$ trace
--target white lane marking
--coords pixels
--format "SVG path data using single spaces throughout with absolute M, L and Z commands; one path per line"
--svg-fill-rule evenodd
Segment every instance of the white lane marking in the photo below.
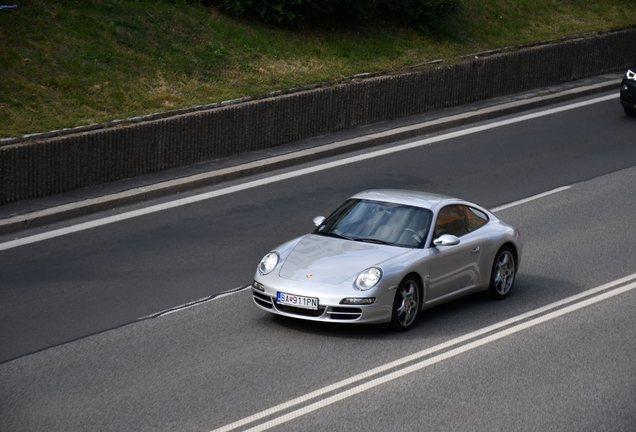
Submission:
M 500 211 L 533 201 L 544 197 L 564 191 L 572 188 L 572 186 L 564 186 L 542 193 L 520 200 L 491 209 L 491 211 L 495 213 Z
M 218 295 L 208 297 L 177 306 L 161 312 L 156 313 L 140 318 L 139 320 L 163 316 L 193 307 L 204 304 L 210 301 L 227 296 L 235 294 L 250 287 L 250 285 L 237 288 L 222 293 Z M 491 211 L 495 213 L 502 210 L 511 208 L 520 205 L 560 192 L 571 189 L 573 186 L 564 186 L 520 200 L 504 205 L 491 209 Z
M 581 302 L 502 331 L 472 342 L 418 363 L 406 368 L 365 383 L 341 393 L 309 405 L 280 417 L 247 430 L 246 432 L 254 432 L 266 430 L 337 402 L 399 378 L 445 360 L 527 329 L 610 298 L 632 290 L 636 287 L 636 283 L 632 283 Z
M 214 430 L 213 432 L 227 432 L 306 402 L 318 397 L 369 378 L 373 376 L 467 341 L 482 336 L 513 324 L 545 313 L 553 309 L 581 300 L 582 302 L 569 307 L 553 312 L 554 318 L 568 312 L 560 313 L 566 309 L 569 313 L 571 307 L 582 308 L 577 306 L 589 301 L 584 299 L 619 285 L 627 283 L 636 279 L 636 273 L 602 285 L 528 312 L 459 337 L 380 366 L 291 400 Z M 297 418 L 303 410 L 315 405 L 317 409 L 325 405 L 317 406 L 325 401 L 321 401 L 307 407 L 295 411 Z M 370 388 L 367 383 L 359 385 L 360 391 Z M 509 328 L 496 334 L 511 335 Z M 636 288 L 636 281 L 626 286 L 630 289 Z M 448 353 L 444 353 L 437 357 L 441 360 L 445 359 Z M 340 394 L 349 396 L 353 389 Z M 458 350 L 467 351 L 462 346 L 452 351 Z M 341 397 L 331 402 L 332 403 L 345 398 Z M 486 339 L 481 339 L 472 343 L 476 343 Z M 429 359 L 419 364 L 421 364 L 434 359 Z M 385 377 L 370 382 L 386 379 Z M 526 325 L 526 323 L 513 328 Z
M 393 147 L 367 153 L 323 164 L 269 177 L 222 189 L 149 207 L 83 223 L 56 230 L 6 242 L 0 244 L 0 251 L 9 249 L 86 230 L 113 223 L 206 200 L 217 197 L 261 186 L 325 170 L 415 148 L 504 126 L 558 113 L 618 98 L 618 93 L 597 98 L 560 107 L 495 122 L 485 125 L 470 128 Z

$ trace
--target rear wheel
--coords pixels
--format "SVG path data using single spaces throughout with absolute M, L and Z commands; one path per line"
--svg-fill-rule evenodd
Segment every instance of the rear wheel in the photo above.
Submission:
M 407 276 L 398 286 L 394 300 L 391 324 L 392 328 L 397 331 L 406 331 L 412 327 L 419 313 L 421 290 L 419 282 L 412 276 Z
M 516 265 L 512 250 L 508 247 L 504 245 L 498 252 L 494 261 L 491 274 L 490 285 L 488 293 L 491 298 L 496 299 L 502 299 L 506 297 L 512 288 L 515 279 Z

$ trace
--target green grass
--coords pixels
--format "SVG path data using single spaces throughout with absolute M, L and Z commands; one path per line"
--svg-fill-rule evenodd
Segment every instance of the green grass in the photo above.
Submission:
M 636 0 L 463 0 L 463 7 L 451 20 L 430 35 L 392 23 L 376 22 L 371 24 L 350 26 L 331 24 L 323 28 L 282 29 L 270 25 L 224 15 L 214 8 L 202 6 L 195 1 L 72 0 L 12 0 L 18 9 L 0 9 L 0 138 L 84 125 L 227 100 L 310 84 L 336 80 L 359 73 L 390 70 L 440 58 L 450 59 L 463 54 L 605 29 L 618 28 L 636 24 Z

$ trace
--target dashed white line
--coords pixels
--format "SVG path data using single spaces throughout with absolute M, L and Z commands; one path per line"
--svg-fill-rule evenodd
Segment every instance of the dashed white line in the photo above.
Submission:
M 168 315 L 182 310 L 201 305 L 214 300 L 237 293 L 250 287 L 249 286 L 236 288 L 222 293 L 218 295 L 201 299 L 177 306 L 161 312 L 155 313 L 145 317 L 140 318 L 140 320 Z M 542 193 L 520 200 L 504 205 L 491 209 L 491 211 L 496 212 L 514 207 L 520 205 L 554 194 L 571 189 L 573 186 L 565 186 Z
M 498 212 L 510 208 L 523 204 L 542 198 L 548 196 L 561 192 L 565 191 L 572 188 L 572 186 L 564 186 L 542 193 L 520 200 L 507 204 L 491 209 L 492 212 Z

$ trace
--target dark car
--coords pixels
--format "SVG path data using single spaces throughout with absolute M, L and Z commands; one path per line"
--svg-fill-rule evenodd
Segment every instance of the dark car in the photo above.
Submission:
M 630 67 L 623 79 L 621 84 L 620 93 L 620 102 L 624 109 L 625 113 L 629 115 L 636 116 L 636 64 L 635 66 Z

